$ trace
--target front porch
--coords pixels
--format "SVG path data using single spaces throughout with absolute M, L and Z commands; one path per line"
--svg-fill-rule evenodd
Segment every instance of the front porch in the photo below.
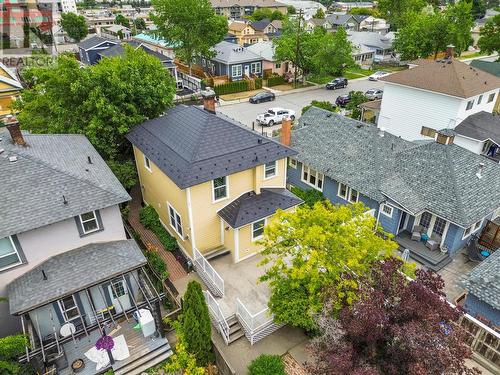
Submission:
M 421 263 L 431 270 L 438 271 L 444 267 L 452 261 L 452 259 L 448 253 L 444 253 L 439 250 L 431 250 L 425 246 L 425 242 L 411 240 L 411 233 L 405 230 L 401 232 L 394 238 L 399 245 L 401 253 L 406 249 L 409 249 L 411 258 Z

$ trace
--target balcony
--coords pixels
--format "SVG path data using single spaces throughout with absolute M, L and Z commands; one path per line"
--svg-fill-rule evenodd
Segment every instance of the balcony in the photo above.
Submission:
M 432 270 L 437 271 L 441 269 L 451 262 L 452 260 L 448 253 L 444 253 L 439 250 L 431 250 L 425 246 L 425 243 L 421 241 L 415 241 L 411 240 L 411 233 L 404 231 L 394 238 L 399 245 L 402 253 L 405 249 L 409 249 L 411 258 L 423 264 Z

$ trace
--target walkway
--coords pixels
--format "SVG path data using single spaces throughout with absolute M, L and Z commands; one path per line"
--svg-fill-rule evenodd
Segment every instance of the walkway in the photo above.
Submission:
M 159 249 L 159 254 L 166 264 L 169 273 L 169 277 L 172 282 L 187 276 L 187 273 L 171 252 L 165 250 L 162 244 L 153 232 L 146 228 L 140 223 L 139 214 L 141 209 L 142 197 L 140 186 L 136 185 L 131 191 L 130 193 L 132 200 L 129 205 L 130 209 L 128 220 L 133 229 L 139 234 L 142 241 L 145 244 L 149 243 Z

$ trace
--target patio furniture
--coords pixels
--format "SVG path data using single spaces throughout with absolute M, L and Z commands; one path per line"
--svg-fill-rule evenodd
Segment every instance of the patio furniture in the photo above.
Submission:
M 427 233 L 422 233 L 421 236 L 421 241 L 425 243 L 426 242 L 430 239 L 430 238 Z
M 441 236 L 437 235 L 432 235 L 426 242 L 426 247 L 433 251 L 438 249 L 441 242 Z
M 423 227 L 416 225 L 415 227 L 414 225 L 411 236 L 411 240 L 416 241 L 420 241 L 421 239 L 421 234 L 423 230 Z
M 70 336 L 76 332 L 76 328 L 74 324 L 69 322 L 61 326 L 60 330 L 60 334 L 62 337 L 66 337 Z

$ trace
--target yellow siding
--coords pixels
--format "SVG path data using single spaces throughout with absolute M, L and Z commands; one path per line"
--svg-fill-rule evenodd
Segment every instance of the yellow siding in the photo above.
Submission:
M 192 248 L 190 240 L 190 236 L 189 217 L 187 204 L 186 191 L 179 188 L 152 162 L 150 162 L 151 168 L 151 173 L 146 169 L 144 163 L 144 156 L 140 150 L 134 147 L 134 153 L 140 181 L 142 187 L 143 199 L 149 204 L 155 208 L 168 231 L 176 238 L 179 244 L 188 254 L 192 256 Z M 178 212 L 181 218 L 184 237 L 189 239 L 181 238 L 169 224 L 167 201 Z
M 233 262 L 234 260 L 235 249 L 234 234 L 235 230 L 228 225 L 228 224 L 224 222 L 224 247 L 229 250 L 230 250 L 233 257 Z
M 261 188 L 270 187 L 280 187 L 284 188 L 286 185 L 286 158 L 277 161 L 277 176 L 266 179 L 264 177 L 264 165 L 257 166 L 254 170 L 254 190 L 259 194 Z

